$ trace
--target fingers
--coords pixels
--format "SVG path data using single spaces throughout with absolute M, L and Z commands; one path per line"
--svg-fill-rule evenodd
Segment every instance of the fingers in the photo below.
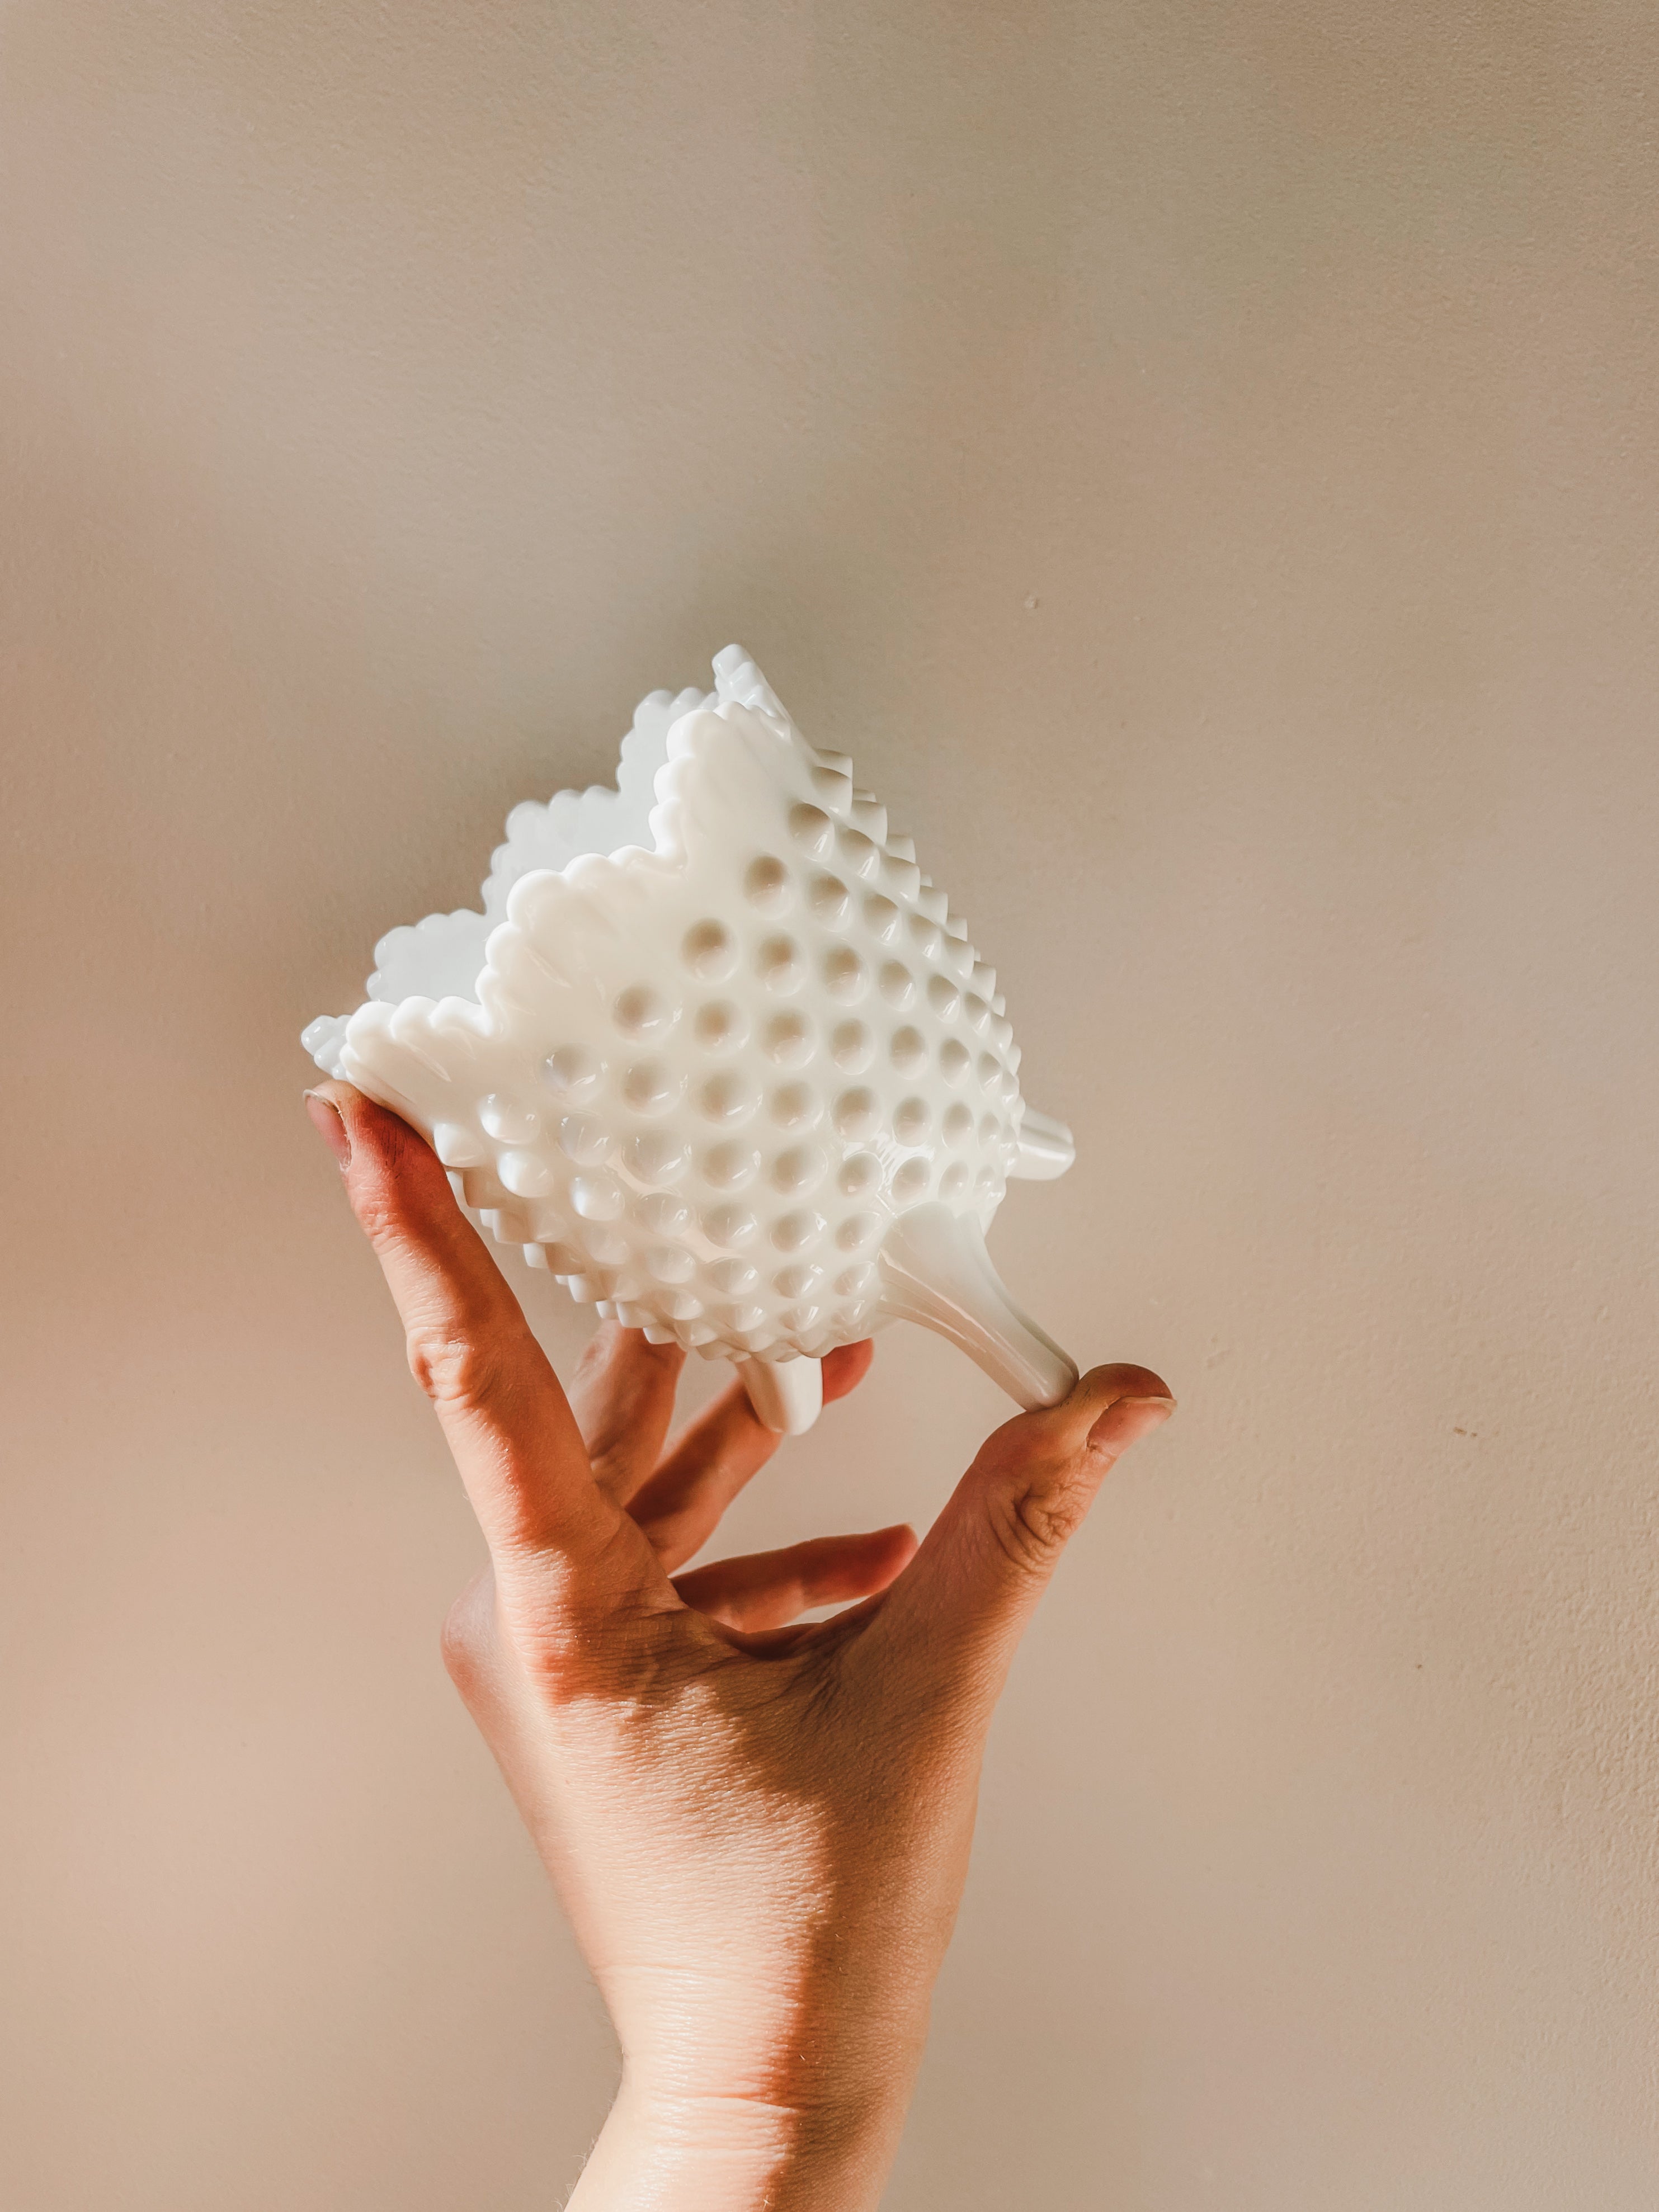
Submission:
M 954 1674 L 968 1670 L 994 1689 L 1067 1541 L 1081 1523 L 1107 1472 L 1129 1446 L 1167 1419 L 1175 1402 L 1162 1378 L 1143 1368 L 1116 1364 L 1087 1373 L 1061 1404 L 1017 1417 L 992 1434 L 953 1493 L 881 1617 L 882 1635 L 926 1638 L 928 1647 Z
M 670 1573 L 693 1557 L 711 1535 L 731 1502 L 774 1454 L 782 1439 L 757 1418 L 743 1383 L 738 1381 L 690 1423 L 653 1474 L 632 1497 L 629 1510 Z M 846 1395 L 868 1370 L 873 1350 L 867 1340 L 834 1350 L 823 1361 L 823 1386 L 825 1402 Z
M 342 1081 L 330 1081 L 307 1095 L 307 1110 L 340 1161 L 349 1200 L 379 1260 L 404 1326 L 410 1365 L 432 1401 L 492 1553 L 558 1550 L 590 1563 L 615 1554 L 622 1517 L 595 1487 L 580 1435 L 557 1380 L 487 1249 L 459 1210 L 442 1166 L 410 1127 Z
M 887 1588 L 915 1554 L 917 1539 L 908 1527 L 897 1526 L 870 1533 L 813 1540 L 785 1549 L 718 1562 L 678 1577 L 674 1586 L 685 1604 L 733 1628 L 750 1632 L 783 1626 L 811 1607 L 866 1598 Z
M 574 1376 L 568 1396 L 584 1440 L 595 1481 L 617 1504 L 625 1504 L 656 1466 L 673 1415 L 676 1388 L 685 1354 L 678 1344 L 653 1345 L 641 1331 L 606 1320 L 589 1342 Z
M 836 1347 L 823 1358 L 822 1367 L 822 1392 L 823 1402 L 827 1404 L 849 1395 L 868 1372 L 873 1358 L 874 1344 L 868 1339 Z

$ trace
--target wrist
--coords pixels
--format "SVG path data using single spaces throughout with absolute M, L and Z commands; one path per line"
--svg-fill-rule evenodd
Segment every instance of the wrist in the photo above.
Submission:
M 611 1961 L 599 1978 L 623 2049 L 623 2081 L 615 2109 L 615 2132 L 677 2155 L 705 2144 L 760 2166 L 769 2160 L 819 2165 L 855 2159 L 864 2144 L 898 2138 L 926 2042 L 931 2006 L 931 1962 L 911 1959 L 908 1944 L 898 1939 L 885 1944 L 878 1971 L 866 1946 L 854 1945 L 850 1958 L 806 1958 L 791 1966 L 776 1954 L 713 1971 L 623 1970 Z
M 907 2069 L 903 2083 L 811 2102 L 777 2102 L 746 2093 L 669 2092 L 626 2079 L 572 2198 L 568 2212 L 874 2212 L 895 2154 L 908 2102 L 911 2070 Z

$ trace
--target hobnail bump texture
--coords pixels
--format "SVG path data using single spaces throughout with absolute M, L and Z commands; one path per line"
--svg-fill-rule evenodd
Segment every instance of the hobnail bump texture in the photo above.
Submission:
M 1024 1107 L 1012 1034 L 995 978 L 872 794 L 854 785 L 846 757 L 808 744 L 741 647 L 716 657 L 714 692 L 652 693 L 623 740 L 617 783 L 516 807 L 483 890 L 483 910 L 432 916 L 381 939 L 365 1005 L 310 1024 L 302 1040 L 319 1066 L 399 1113 L 428 1137 L 462 1198 L 496 1237 L 561 1278 L 574 1297 L 650 1337 L 740 1361 L 762 1419 L 790 1431 L 809 1426 L 819 1404 L 817 1372 L 789 1370 L 901 1314 L 949 1334 L 1026 1404 L 1053 1402 L 1076 1378 L 1073 1364 L 1006 1299 L 982 1242 L 1011 1176 L 1046 1178 L 1071 1163 L 1069 1133 Z

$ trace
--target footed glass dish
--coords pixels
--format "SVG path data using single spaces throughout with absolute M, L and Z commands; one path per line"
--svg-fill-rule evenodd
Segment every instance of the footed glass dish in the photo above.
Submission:
M 382 938 L 362 1006 L 310 1024 L 302 1040 L 319 1066 L 410 1121 L 434 1146 L 461 1199 L 495 1237 L 559 1278 L 575 1297 L 661 1341 L 738 1361 L 757 1413 L 774 1429 L 800 1432 L 819 1411 L 821 1356 L 901 1317 L 951 1338 L 1024 1406 L 1054 1403 L 1076 1380 L 1075 1365 L 1009 1298 L 988 1257 L 984 1237 L 1011 1178 L 1048 1179 L 1072 1163 L 1069 1132 L 1025 1106 L 1011 1025 L 993 972 L 844 757 L 808 744 L 741 647 L 716 657 L 714 692 L 651 693 L 623 738 L 617 783 L 515 808 L 483 890 L 483 908 L 433 916 Z

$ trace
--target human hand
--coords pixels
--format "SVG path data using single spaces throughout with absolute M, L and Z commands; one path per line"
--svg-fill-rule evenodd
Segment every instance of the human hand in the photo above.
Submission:
M 443 1645 L 450 1672 L 495 1755 L 570 1917 L 622 2042 L 624 2075 L 615 2108 L 571 2201 L 582 2212 L 744 2212 L 749 2206 L 854 2212 L 878 2203 L 925 2040 L 929 2001 L 966 1874 L 983 1740 L 1014 1649 L 1064 1547 L 1115 1457 L 1172 1410 L 1165 1384 L 1138 1366 L 1097 1368 L 1059 1406 L 1010 1419 L 988 1439 L 920 1547 L 908 1527 L 835 1537 L 680 1572 L 780 1441 L 756 1420 L 740 1382 L 668 1443 L 681 1352 L 607 1322 L 580 1362 L 568 1398 L 434 1154 L 409 1127 L 339 1081 L 307 1094 L 404 1319 L 411 1368 L 432 1400 L 484 1534 L 490 1561 L 451 1610 Z M 832 1352 L 824 1365 L 825 1399 L 845 1395 L 869 1365 L 867 1343 Z M 849 1601 L 830 1620 L 799 1624 L 805 1608 Z

